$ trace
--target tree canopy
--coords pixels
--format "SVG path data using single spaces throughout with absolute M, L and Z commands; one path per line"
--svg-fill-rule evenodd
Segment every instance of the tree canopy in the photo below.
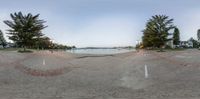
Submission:
M 1 44 L 4 48 L 5 47 L 7 43 L 3 35 L 3 33 L 0 29 L 0 46 Z
M 200 41 L 200 29 L 198 29 L 197 34 L 198 41 Z
M 169 17 L 165 15 L 154 15 L 156 16 L 152 16 L 152 18 L 150 18 L 146 24 L 146 26 L 144 30 L 143 31 L 143 38 L 142 36 L 143 46 L 146 47 L 156 47 L 160 48 L 165 45 L 166 42 L 170 40 L 171 39 L 167 37 L 170 35 L 169 31 L 173 29 L 174 29 L 173 20 L 174 19 L 169 19 Z
M 199 46 L 199 42 L 192 37 L 187 41 L 191 41 L 193 44 L 193 48 L 198 48 Z
M 173 44 L 175 45 L 179 45 L 180 41 L 180 33 L 178 28 L 177 27 L 174 29 L 173 38 Z
M 40 31 L 47 27 L 47 26 L 44 25 L 45 21 L 39 19 L 39 14 L 35 15 L 33 15 L 30 13 L 26 14 L 28 15 L 23 15 L 21 12 L 17 12 L 19 13 L 10 14 L 11 20 L 6 20 L 3 22 L 11 28 L 8 31 L 9 39 L 13 41 L 19 46 L 24 48 L 24 51 L 26 47 L 34 45 L 40 36 L 41 36 L 45 35 Z

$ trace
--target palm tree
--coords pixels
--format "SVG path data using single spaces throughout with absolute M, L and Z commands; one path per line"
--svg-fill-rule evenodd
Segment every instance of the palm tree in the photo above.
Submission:
M 12 20 L 6 20 L 3 22 L 11 28 L 11 29 L 8 30 L 9 34 L 9 39 L 13 40 L 17 45 L 24 48 L 24 52 L 26 49 L 26 47 L 34 45 L 36 42 L 37 38 L 43 35 L 41 32 L 41 30 L 47 27 L 47 26 L 42 25 L 46 22 L 43 20 L 39 20 L 38 17 L 39 19 L 39 14 L 35 15 L 33 15 L 30 13 L 26 14 L 28 15 L 23 15 L 21 12 L 17 12 L 19 13 L 10 14 Z
M 166 42 L 170 40 L 168 37 L 170 34 L 169 32 L 170 30 L 175 28 L 173 24 L 173 19 L 169 19 L 169 17 L 165 15 L 154 15 L 156 16 L 152 16 L 152 18 L 148 20 L 147 24 L 146 25 L 146 29 L 144 30 L 144 34 L 143 38 L 145 38 L 147 40 L 152 41 L 149 43 L 151 43 L 153 47 L 159 47 L 162 52 L 162 47 L 164 46 Z M 146 38 L 147 33 L 148 35 Z

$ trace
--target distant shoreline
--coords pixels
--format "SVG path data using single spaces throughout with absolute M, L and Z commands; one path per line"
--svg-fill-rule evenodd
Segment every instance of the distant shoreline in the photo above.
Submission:
M 85 47 L 75 48 L 78 49 L 132 49 L 136 48 L 132 46 L 128 46 L 126 47 Z
M 80 54 L 102 54 L 100 55 L 105 54 L 113 54 L 124 53 L 132 51 L 135 51 L 135 48 L 120 47 L 110 47 L 112 48 L 104 47 L 89 47 L 85 48 L 78 48 L 67 50 L 66 51 L 71 53 Z

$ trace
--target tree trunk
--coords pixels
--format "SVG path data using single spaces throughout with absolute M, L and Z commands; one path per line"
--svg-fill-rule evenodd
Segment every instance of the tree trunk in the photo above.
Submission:
M 40 50 L 39 46 L 38 45 L 37 50 Z
M 163 50 L 161 46 L 159 50 L 161 52 L 163 52 Z
M 159 51 L 161 52 L 165 51 L 163 50 L 163 46 L 162 44 L 159 48 Z
M 3 46 L 4 50 L 6 48 L 4 44 Z
M 26 46 L 23 46 L 24 51 L 26 51 Z

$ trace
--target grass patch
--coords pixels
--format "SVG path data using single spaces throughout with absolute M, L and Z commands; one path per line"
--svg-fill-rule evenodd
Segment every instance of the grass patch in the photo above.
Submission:
M 0 50 L 1 51 L 16 51 L 22 53 L 28 53 L 36 51 L 39 51 L 36 49 L 26 49 L 26 50 L 25 52 L 23 48 L 3 48 L 1 49 Z
M 24 50 L 26 51 L 22 50 L 18 50 L 19 53 L 32 53 L 34 51 L 30 50 Z
M 188 48 L 178 48 L 172 49 L 166 48 L 168 49 L 162 49 L 162 51 L 158 48 L 153 48 L 155 49 L 147 49 L 147 50 L 159 52 L 173 51 L 183 51 L 187 49 Z
M 173 49 L 166 49 L 166 51 L 183 51 L 187 49 L 185 48 L 177 48 Z
M 167 52 L 164 50 L 157 50 L 157 52 Z
M 21 50 L 21 48 L 4 48 L 0 49 L 0 51 L 14 51 Z

